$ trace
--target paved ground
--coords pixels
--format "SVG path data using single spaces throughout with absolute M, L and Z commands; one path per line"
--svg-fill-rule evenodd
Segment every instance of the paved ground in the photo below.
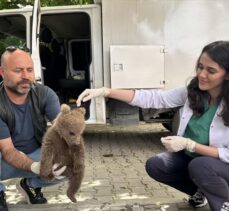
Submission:
M 50 211 L 74 210 L 75 211 L 157 211 L 194 211 L 184 201 L 187 196 L 169 187 L 152 180 L 146 173 L 144 167 L 145 161 L 151 156 L 164 150 L 159 140 L 161 136 L 165 136 L 169 134 L 160 124 L 144 125 L 137 127 L 129 127 L 125 128 L 119 127 L 115 128 L 105 127 L 96 127 L 88 126 L 84 134 L 86 150 L 86 170 L 84 179 L 80 190 L 77 196 L 78 204 L 72 204 L 66 196 L 67 182 L 54 186 L 43 189 L 44 193 L 47 198 L 49 203 L 46 205 L 27 205 L 23 197 L 15 190 L 15 184 L 19 180 L 13 180 L 7 181 L 7 200 L 10 211 L 24 211 L 28 210 L 39 211 L 45 210 Z M 204 211 L 211 210 L 207 207 L 203 209 L 198 209 L 198 211 Z

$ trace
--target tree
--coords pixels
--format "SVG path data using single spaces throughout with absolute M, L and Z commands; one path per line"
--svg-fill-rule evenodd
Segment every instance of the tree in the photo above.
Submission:
M 41 4 L 41 6 L 45 7 L 48 6 L 53 6 L 70 5 L 76 5 L 81 4 L 79 5 L 88 4 L 92 4 L 95 2 L 92 0 L 40 0 Z M 34 0 L 1 0 L 0 3 L 0 10 L 4 9 L 8 9 L 17 8 L 20 6 L 33 5 Z

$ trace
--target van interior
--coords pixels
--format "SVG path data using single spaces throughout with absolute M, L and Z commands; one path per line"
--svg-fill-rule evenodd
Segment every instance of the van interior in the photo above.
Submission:
M 66 103 L 75 107 L 75 102 L 79 94 L 85 89 L 90 87 L 90 66 L 92 62 L 91 43 L 90 16 L 84 12 L 78 12 L 76 13 L 66 13 L 44 14 L 41 15 L 41 22 L 39 36 L 40 42 L 39 44 L 40 56 L 42 67 L 43 83 L 55 91 L 59 98 L 61 103 Z M 26 20 L 24 16 L 20 15 L 10 15 L 6 16 L 0 16 L 0 43 L 11 36 L 11 41 L 9 45 L 25 45 L 26 41 Z M 86 108 L 86 119 L 89 119 L 89 111 L 90 101 L 82 105 Z
M 90 18 L 88 14 L 83 12 L 78 12 L 76 13 L 44 14 L 41 17 L 41 24 L 39 36 L 40 38 L 40 56 L 43 69 L 43 76 L 44 84 L 52 88 L 58 95 L 61 103 L 66 103 L 74 105 L 79 94 L 85 89 L 90 87 L 90 66 L 92 61 L 91 50 L 91 41 Z M 89 102 L 84 105 L 87 111 L 87 119 L 89 114 Z

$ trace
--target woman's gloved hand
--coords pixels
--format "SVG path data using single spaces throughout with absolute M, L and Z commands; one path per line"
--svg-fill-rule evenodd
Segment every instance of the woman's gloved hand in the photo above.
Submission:
M 85 102 L 93 98 L 101 96 L 104 97 L 108 96 L 110 93 L 110 89 L 105 87 L 101 87 L 103 88 L 93 89 L 87 89 L 82 92 L 79 96 L 76 102 L 77 106 L 79 107 L 81 105 L 81 101 Z
M 195 150 L 195 148 L 196 142 L 192 141 L 191 139 L 178 136 L 168 136 L 166 137 L 162 137 L 161 140 L 162 143 L 168 151 L 173 152 L 177 152 L 182 150 L 185 149 L 191 152 L 194 152 Z

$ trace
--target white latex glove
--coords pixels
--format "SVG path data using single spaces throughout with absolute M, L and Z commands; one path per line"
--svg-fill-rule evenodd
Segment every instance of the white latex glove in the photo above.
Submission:
M 87 89 L 82 92 L 78 98 L 76 102 L 78 107 L 81 105 L 81 101 L 85 102 L 93 98 L 101 96 L 105 97 L 109 95 L 110 93 L 110 89 L 105 87 L 101 87 L 103 88 L 93 89 Z
M 40 162 L 33 162 L 31 165 L 31 171 L 34 173 L 39 175 L 40 173 Z
M 195 148 L 196 142 L 192 141 L 191 139 L 178 136 L 168 136 L 166 137 L 162 137 L 161 140 L 162 143 L 168 151 L 173 152 L 177 152 L 182 150 L 185 149 L 191 152 L 192 152 L 196 151 L 194 150 Z
M 61 167 L 60 169 L 56 170 L 60 165 L 60 164 L 55 163 L 52 167 L 52 173 L 55 179 L 62 179 L 66 176 L 61 176 L 62 173 L 66 170 L 66 166 Z M 31 171 L 34 173 L 39 175 L 40 173 L 40 162 L 33 162 L 31 166 Z
M 52 173 L 56 180 L 57 179 L 61 179 L 65 178 L 65 176 L 61 176 L 61 174 L 65 171 L 67 166 L 64 166 L 57 170 L 56 169 L 61 165 L 57 163 L 55 163 L 52 167 Z

